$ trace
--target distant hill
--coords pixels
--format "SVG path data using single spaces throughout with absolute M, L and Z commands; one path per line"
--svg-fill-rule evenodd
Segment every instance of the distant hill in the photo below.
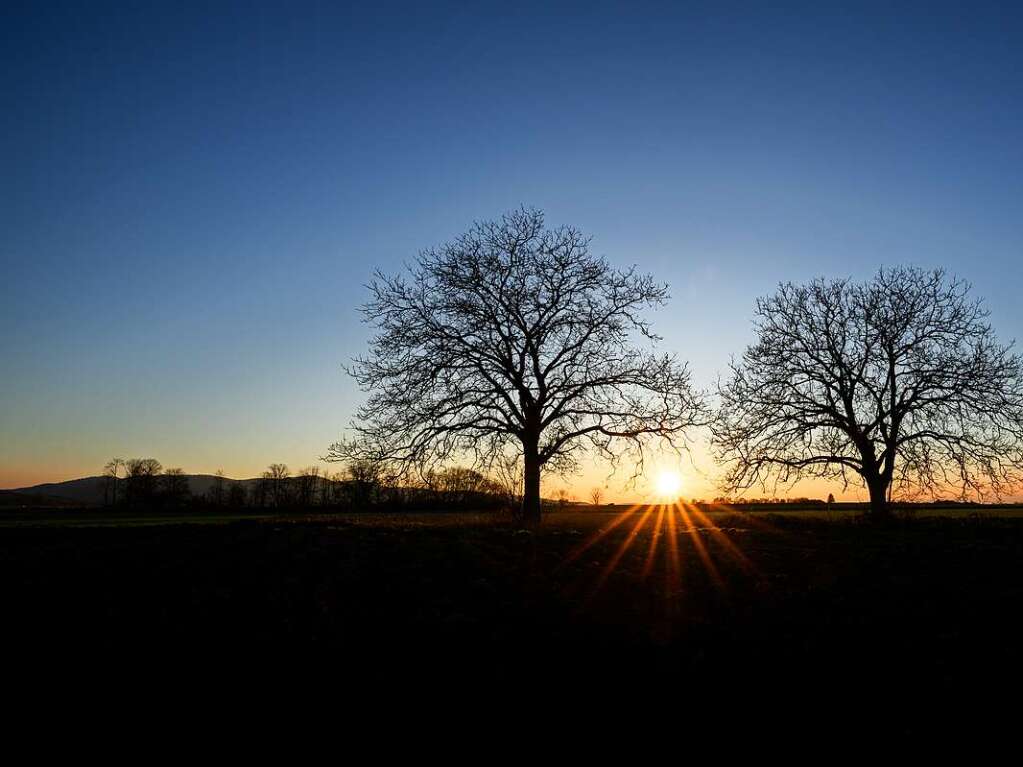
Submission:
M 95 476 L 55 483 L 47 483 L 29 487 L 16 489 L 9 492 L 26 495 L 48 496 L 85 505 L 101 504 L 103 500 L 104 477 Z
M 4 490 L 0 492 L 18 497 L 9 501 L 0 499 L 1 505 L 103 505 L 105 498 L 105 490 L 107 479 L 101 476 L 95 476 L 54 483 L 49 483 L 11 490 Z M 200 474 L 196 475 L 186 475 L 192 496 L 202 496 L 209 490 L 216 478 L 212 475 Z M 234 480 L 226 477 L 228 483 L 239 482 L 243 484 L 248 492 L 260 480 L 254 479 Z M 49 503 L 25 500 L 23 496 L 32 496 L 41 499 L 50 499 Z M 118 495 L 124 492 L 125 479 L 121 477 L 118 481 Z
M 37 508 L 72 507 L 82 505 L 67 498 L 36 493 L 11 490 L 0 490 L 0 508 L 32 507 Z

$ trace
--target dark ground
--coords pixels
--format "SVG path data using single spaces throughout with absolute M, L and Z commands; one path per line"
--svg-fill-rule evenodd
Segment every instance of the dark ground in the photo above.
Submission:
M 112 684 L 191 679 L 261 696 L 278 687 L 317 688 L 336 700 L 451 701 L 483 711 L 527 700 L 539 719 L 587 707 L 613 716 L 624 709 L 693 710 L 706 719 L 749 726 L 789 722 L 914 734 L 1014 726 L 1023 692 L 1019 653 L 1023 602 L 1023 519 L 989 516 L 913 520 L 879 528 L 848 519 L 730 514 L 675 519 L 674 535 L 665 517 L 655 538 L 656 510 L 636 529 L 642 510 L 607 531 L 617 516 L 583 512 L 554 513 L 536 534 L 470 515 L 257 518 L 200 525 L 22 526 L 0 528 L 0 576 L 6 653 L 21 685 L 52 688 L 85 674 Z

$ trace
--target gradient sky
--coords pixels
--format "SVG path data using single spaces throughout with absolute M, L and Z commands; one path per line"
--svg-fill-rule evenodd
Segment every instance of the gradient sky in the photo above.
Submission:
M 1023 334 L 1023 15 L 1018 4 L 739 4 L 459 4 L 219 4 L 4 3 L 0 23 L 0 488 L 95 474 L 110 456 L 151 455 L 188 471 L 253 476 L 272 461 L 309 466 L 339 434 L 360 397 L 339 367 L 364 349 L 367 332 L 356 312 L 373 267 L 394 271 L 421 248 L 445 242 L 472 224 L 524 204 L 543 208 L 551 224 L 572 223 L 593 236 L 593 249 L 620 264 L 634 264 L 671 284 L 673 301 L 654 318 L 666 346 L 689 360 L 697 381 L 708 386 L 749 340 L 752 301 L 781 282 L 822 275 L 865 277 L 882 264 L 941 265 L 975 283 L 1005 341 Z M 712 487 L 689 466 L 692 495 L 712 495 Z

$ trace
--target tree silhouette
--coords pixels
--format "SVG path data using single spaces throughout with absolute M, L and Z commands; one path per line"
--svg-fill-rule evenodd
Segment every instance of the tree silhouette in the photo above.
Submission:
M 495 491 L 495 484 L 485 476 L 474 470 L 456 466 L 445 469 L 437 474 L 432 483 L 443 496 L 448 504 L 464 505 L 474 500 L 478 501 L 482 496 Z
M 629 455 L 641 468 L 645 442 L 657 437 L 677 449 L 686 429 L 702 419 L 702 401 L 691 387 L 688 369 L 674 357 L 636 348 L 633 342 L 657 340 L 642 310 L 665 303 L 668 289 L 631 269 L 619 270 L 589 253 L 587 238 L 574 228 L 547 229 L 542 212 L 521 209 L 496 221 L 479 223 L 447 245 L 419 253 L 407 275 L 385 276 L 378 272 L 370 287 L 372 298 L 362 311 L 377 332 L 367 357 L 357 359 L 350 372 L 370 397 L 351 426 L 354 436 L 330 446 L 329 460 L 366 459 L 388 463 L 399 475 L 415 469 L 420 472 L 454 458 L 471 461 L 475 467 L 486 471 L 509 450 L 522 457 L 524 476 L 522 514 L 527 523 L 539 523 L 541 469 L 571 469 L 580 450 L 587 445 L 614 462 Z
M 161 489 L 164 500 L 168 505 L 176 507 L 181 505 L 188 497 L 190 493 L 189 485 L 187 476 L 181 468 L 169 468 L 164 473 L 161 479 Z
M 1000 492 L 1014 483 L 1023 453 L 1023 367 L 1020 357 L 996 340 L 981 301 L 970 298 L 968 285 L 939 271 L 897 268 L 879 271 L 868 283 L 819 279 L 805 285 L 783 284 L 775 295 L 756 302 L 756 341 L 731 368 L 730 379 L 720 386 L 721 406 L 713 428 L 718 457 L 728 464 L 727 484 L 734 490 L 773 480 L 785 483 L 807 476 L 861 480 L 869 491 L 872 514 L 886 516 L 892 488 L 909 494 L 958 488 L 961 493 Z
M 208 492 L 208 499 L 211 504 L 215 506 L 221 506 L 225 503 L 227 494 L 226 487 L 226 479 L 223 469 L 218 469 Z
M 280 507 L 286 505 L 289 500 L 289 486 L 290 472 L 287 464 L 275 463 L 268 466 L 267 470 L 262 473 L 262 485 L 264 489 L 264 499 L 268 498 L 274 507 Z
M 349 462 L 346 467 L 346 486 L 347 494 L 353 506 L 363 507 L 376 502 L 381 482 L 381 468 L 379 463 L 371 460 L 363 459 L 357 459 Z
M 325 471 L 322 477 L 322 481 L 321 496 L 323 505 L 333 505 L 342 502 L 344 498 L 344 475 L 340 472 L 332 474 L 328 471 Z
M 154 501 L 158 488 L 158 478 L 163 470 L 162 464 L 154 458 L 133 458 L 125 461 L 127 501 L 130 505 L 139 503 L 148 504 Z
M 500 496 L 506 509 L 514 513 L 519 513 L 521 509 L 523 478 L 520 457 L 516 455 L 506 455 L 502 454 L 496 459 L 491 467 L 490 476 L 495 485 L 495 489 Z
M 116 457 L 113 458 L 104 466 L 103 475 L 106 479 L 104 487 L 104 502 L 116 506 L 117 502 L 117 489 L 119 478 L 119 469 L 125 465 L 124 459 Z
M 320 479 L 320 467 L 312 466 L 301 469 L 296 479 L 297 504 L 302 507 L 312 506 L 316 500 L 316 492 L 318 488 Z
M 239 481 L 232 481 L 229 487 L 227 498 L 230 506 L 238 508 L 244 507 L 247 502 L 247 494 L 244 486 Z

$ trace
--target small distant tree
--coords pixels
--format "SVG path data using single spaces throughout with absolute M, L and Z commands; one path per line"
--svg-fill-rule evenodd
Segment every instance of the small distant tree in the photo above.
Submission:
M 323 506 L 330 506 L 335 502 L 334 495 L 334 491 L 335 479 L 329 471 L 323 471 L 319 483 L 319 503 Z
M 264 508 L 270 504 L 271 495 L 270 484 L 270 480 L 265 470 L 253 485 L 249 493 L 249 498 L 251 505 L 260 508 Z
M 150 504 L 155 500 L 158 490 L 158 478 L 163 470 L 161 463 L 153 458 L 133 458 L 125 461 L 127 500 L 129 504 Z
M 286 505 L 289 500 L 289 484 L 290 472 L 287 464 L 275 463 L 269 466 L 267 470 L 263 472 L 262 478 L 265 484 L 267 500 L 273 507 L 280 507 Z
M 297 503 L 302 507 L 306 507 L 314 505 L 317 499 L 317 492 L 319 484 L 320 474 L 320 467 L 312 466 L 302 469 L 299 473 L 296 479 Z
M 521 460 L 515 454 L 499 454 L 492 463 L 492 473 L 491 477 L 494 483 L 496 492 L 500 495 L 504 509 L 510 513 L 516 513 L 521 508 L 522 500 L 521 494 L 523 485 Z
M 105 505 L 116 505 L 120 469 L 124 466 L 124 459 L 116 457 L 109 460 L 104 467 L 103 476 L 105 477 L 104 492 L 104 499 Z
M 225 504 L 227 492 L 225 475 L 223 470 L 219 469 L 216 473 L 208 493 L 208 501 L 215 506 L 221 506 Z
M 383 467 L 377 462 L 366 459 L 351 461 L 346 467 L 346 483 L 351 504 L 357 509 L 374 504 L 377 500 L 381 485 L 381 478 L 383 474 Z
M 826 501 L 827 509 L 830 513 L 831 508 L 835 501 L 835 496 L 831 493 L 829 493 Z
M 170 506 L 180 506 L 187 500 L 190 495 L 188 478 L 182 468 L 172 468 L 166 470 L 161 478 L 161 494 L 165 503 Z
M 603 498 L 603 490 L 599 487 L 593 487 L 590 492 L 590 497 L 592 505 L 596 507 L 600 505 Z
M 482 500 L 484 495 L 493 493 L 494 488 L 490 480 L 479 472 L 472 469 L 461 467 L 451 467 L 437 473 L 432 484 L 443 494 L 447 503 L 458 505 L 464 505 L 470 502 Z
M 247 496 L 245 488 L 241 482 L 237 481 L 232 481 L 228 490 L 227 497 L 228 505 L 234 508 L 241 508 L 245 506 L 247 502 Z

